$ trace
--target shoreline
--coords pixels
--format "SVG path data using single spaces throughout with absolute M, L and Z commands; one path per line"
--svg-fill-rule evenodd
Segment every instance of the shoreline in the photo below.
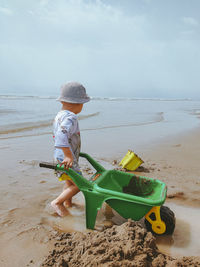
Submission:
M 61 219 L 54 215 L 49 208 L 49 202 L 62 190 L 62 184 L 57 181 L 52 171 L 38 168 L 38 161 L 51 161 L 52 155 L 52 146 L 51 139 L 39 136 L 33 139 L 11 140 L 5 145 L 3 150 L 4 154 L 1 167 L 1 200 L 0 204 L 1 216 L 0 244 L 2 248 L 0 255 L 0 261 L 3 267 L 11 267 L 15 261 L 15 267 L 32 266 L 37 266 L 53 247 L 53 240 L 51 240 L 51 235 L 58 231 L 66 231 L 70 224 L 78 231 L 85 231 L 84 202 L 83 197 L 80 195 L 74 199 L 78 206 L 73 208 L 74 215 L 70 220 L 66 218 Z M 199 182 L 200 170 L 198 164 L 200 145 L 198 141 L 200 136 L 200 129 L 199 127 L 180 135 L 161 140 L 150 145 L 136 150 L 137 154 L 144 160 L 143 170 L 134 173 L 158 179 L 166 183 L 168 187 L 168 196 L 166 203 L 178 204 L 182 206 L 200 208 L 200 180 Z M 112 165 L 114 159 L 120 160 L 123 155 L 121 150 L 117 155 L 100 157 L 97 152 L 94 155 L 95 159 L 99 160 L 105 168 L 114 168 L 118 166 Z M 88 153 L 92 155 L 93 145 L 88 148 Z M 86 163 L 83 168 L 88 168 Z M 73 231 L 73 227 L 69 231 Z

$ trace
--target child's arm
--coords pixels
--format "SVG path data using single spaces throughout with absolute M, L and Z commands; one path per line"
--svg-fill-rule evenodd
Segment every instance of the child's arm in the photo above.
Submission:
M 72 167 L 73 161 L 73 156 L 71 151 L 69 147 L 61 147 L 62 151 L 63 151 L 64 155 L 65 156 L 63 161 L 62 161 L 60 165 L 61 167 L 64 163 L 64 167 L 67 169 Z

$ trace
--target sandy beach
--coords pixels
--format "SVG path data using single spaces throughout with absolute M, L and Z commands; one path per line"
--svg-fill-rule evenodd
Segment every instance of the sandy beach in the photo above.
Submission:
M 0 267 L 194 267 L 200 267 L 200 76 L 198 71 L 200 67 L 200 0 L 178 0 L 174 1 L 148 0 L 94 0 L 46 0 L 12 1 L 0 0 L 0 78 L 0 263 Z M 55 171 L 64 171 L 55 164 L 63 160 L 65 166 L 70 166 L 75 170 L 82 170 L 78 174 L 68 169 L 68 174 L 80 190 L 72 186 L 68 190 L 65 181 L 59 181 Z M 128 151 L 132 151 L 142 159 L 142 165 L 131 171 L 120 165 L 121 160 L 126 156 Z M 96 171 L 85 154 L 90 156 L 103 167 Z M 70 203 L 69 196 L 78 191 Z M 77 164 L 79 149 L 82 153 Z M 69 178 L 63 175 L 60 180 Z
M 49 205 L 50 201 L 62 190 L 62 183 L 58 182 L 51 170 L 38 168 L 39 161 L 51 161 L 52 155 L 52 143 L 46 135 L 29 138 L 11 139 L 0 146 L 4 156 L 1 160 L 1 179 L 0 224 L 1 228 L 0 233 L 0 243 L 1 247 L 0 256 L 0 265 L 6 267 L 40 266 L 52 251 L 56 249 L 55 245 L 56 241 L 55 237 L 63 233 L 70 233 L 77 231 L 87 235 L 88 231 L 85 227 L 84 200 L 82 193 L 79 193 L 74 200 L 75 205 L 70 210 L 72 216 L 63 218 L 57 217 Z M 143 176 L 156 178 L 165 182 L 168 187 L 168 195 L 165 205 L 169 206 L 176 214 L 177 223 L 173 236 L 162 238 L 156 238 L 156 244 L 163 257 L 173 257 L 173 265 L 161 265 L 164 266 L 177 266 L 174 260 L 178 258 L 183 265 L 178 266 L 200 266 L 200 258 L 192 258 L 184 263 L 182 256 L 200 256 L 199 226 L 198 224 L 199 218 L 200 198 L 199 194 L 200 188 L 200 178 L 199 157 L 200 145 L 199 141 L 200 135 L 200 128 L 194 130 L 172 138 L 166 138 L 159 142 L 144 147 L 137 152 L 144 161 L 143 166 L 135 173 Z M 95 158 L 98 160 L 107 168 L 115 168 L 119 166 L 111 164 L 115 159 L 119 162 L 120 158 L 115 156 L 103 158 L 95 152 Z M 105 206 L 98 215 L 96 225 L 96 229 L 100 231 L 105 227 L 103 222 L 106 219 Z M 88 170 L 88 165 L 84 162 L 82 165 L 84 175 L 91 175 L 92 171 Z M 121 225 L 123 230 L 122 224 L 126 221 L 121 218 L 115 216 L 114 224 Z M 89 147 L 87 152 L 92 155 L 93 148 Z M 64 265 L 52 265 L 55 266 L 66 266 Z M 170 263 L 166 259 L 166 264 Z

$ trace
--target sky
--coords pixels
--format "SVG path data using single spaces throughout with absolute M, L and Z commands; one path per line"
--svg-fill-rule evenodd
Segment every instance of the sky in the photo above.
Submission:
M 200 0 L 194 0 L 16 0 L 0 0 L 0 94 L 57 95 L 61 85 L 69 81 L 78 81 L 84 85 L 91 96 L 136 97 L 200 98 Z

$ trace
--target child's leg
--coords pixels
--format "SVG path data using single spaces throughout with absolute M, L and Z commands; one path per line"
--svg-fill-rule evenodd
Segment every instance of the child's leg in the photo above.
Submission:
M 65 190 L 72 185 L 73 185 L 72 181 L 70 180 L 66 180 L 66 182 L 63 188 L 63 192 Z M 71 199 L 67 199 L 64 203 L 67 207 L 72 207 L 72 197 Z
M 63 188 L 63 191 L 72 185 L 72 184 L 71 180 L 66 180 Z
M 64 207 L 63 203 L 68 200 L 70 199 L 76 194 L 80 191 L 78 187 L 72 182 L 72 185 L 63 191 L 56 199 L 51 202 L 52 207 L 55 209 L 58 214 L 59 215 L 63 217 L 64 216 L 68 215 L 69 213 L 65 207 Z

